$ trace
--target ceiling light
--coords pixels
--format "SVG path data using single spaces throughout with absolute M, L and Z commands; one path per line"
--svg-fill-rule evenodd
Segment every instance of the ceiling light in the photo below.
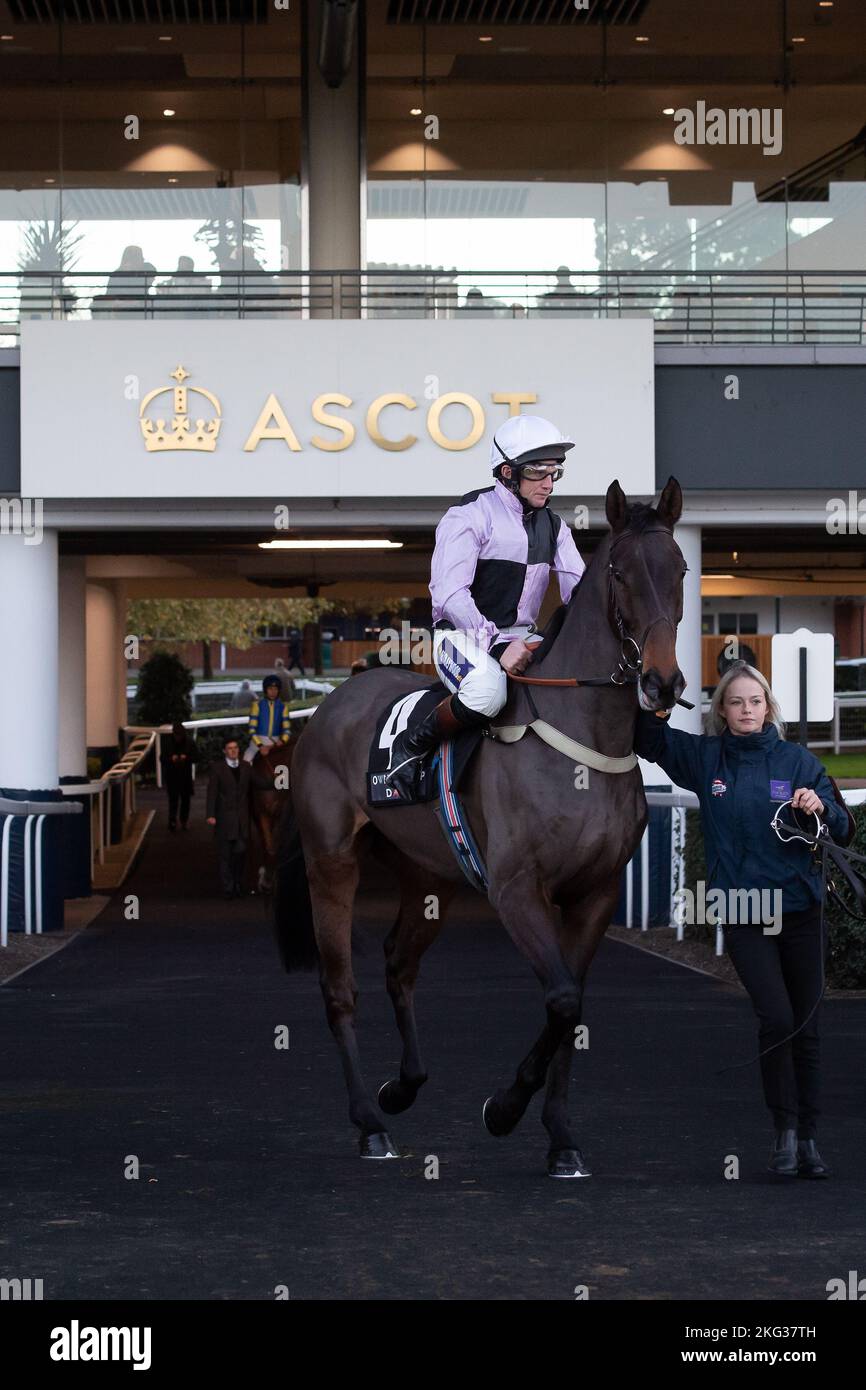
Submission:
M 640 43 L 649 43 L 649 36 L 635 36 L 635 42 Z
M 829 8 L 833 7 L 834 0 L 818 0 L 819 8 Z
M 669 107 L 663 109 L 663 114 L 667 115 L 671 115 L 675 114 L 675 108 Z
M 492 36 L 479 36 L 479 42 L 492 42 Z
M 47 184 L 52 184 L 56 182 L 55 178 L 51 177 L 46 177 L 43 181 Z
M 805 43 L 805 38 L 801 36 L 799 37 L 792 37 L 791 42 L 796 44 Z
M 414 107 L 410 109 L 410 115 L 415 116 L 421 115 L 421 108 Z
M 0 34 L 0 40 L 5 41 L 14 41 L 14 36 L 10 34 Z
M 172 41 L 172 36 L 164 35 L 159 36 L 159 41 L 164 42 L 168 42 Z
M 339 539 L 303 540 L 275 540 L 258 543 L 258 548 L 271 549 L 319 550 L 332 549 L 373 549 L 384 550 L 402 548 L 403 543 L 384 539 L 360 539 Z
M 167 179 L 168 183 L 177 183 L 177 177 L 171 176 Z
M 163 115 L 166 117 L 171 117 L 176 114 L 174 109 L 168 108 L 163 109 Z

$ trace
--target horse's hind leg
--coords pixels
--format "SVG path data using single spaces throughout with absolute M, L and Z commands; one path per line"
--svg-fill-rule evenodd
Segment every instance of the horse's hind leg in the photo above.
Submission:
M 431 880 L 428 874 L 422 876 L 421 871 L 401 855 L 402 863 L 397 867 L 402 891 L 398 918 L 384 945 L 386 960 L 386 983 L 403 1043 L 399 1078 L 386 1082 L 379 1091 L 378 1102 L 385 1114 L 401 1113 L 412 1105 L 420 1088 L 428 1078 L 421 1058 L 414 1008 L 414 989 L 422 956 L 438 934 L 446 908 L 456 890 L 456 885 L 444 880 Z
M 312 851 L 306 860 L 316 940 L 320 956 L 320 978 L 328 1022 L 340 1052 L 349 1098 L 349 1117 L 361 1133 L 360 1150 L 363 1158 L 399 1158 L 399 1152 L 387 1133 L 384 1119 L 368 1090 L 363 1077 L 355 1029 L 355 1015 L 358 993 L 352 967 L 351 935 L 353 907 L 360 871 L 357 839 L 353 837 L 343 847 L 330 853 Z

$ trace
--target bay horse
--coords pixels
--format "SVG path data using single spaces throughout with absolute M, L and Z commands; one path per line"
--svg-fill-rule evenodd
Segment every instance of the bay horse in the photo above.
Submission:
M 416 673 L 381 667 L 349 680 L 323 702 L 300 738 L 292 772 L 292 810 L 283 823 L 275 919 L 278 943 L 287 970 L 318 962 L 327 1018 L 341 1055 L 349 1099 L 349 1118 L 359 1130 L 362 1158 L 400 1157 L 383 1118 L 406 1110 L 427 1078 L 416 1031 L 413 998 L 421 957 L 439 932 L 447 905 L 464 878 L 436 818 L 435 803 L 373 809 L 366 800 L 367 751 L 385 704 L 430 682 Z M 575 761 L 530 732 L 508 745 L 483 738 L 461 786 L 460 797 L 487 868 L 490 904 L 542 984 L 547 1021 L 510 1081 L 486 1100 L 482 1119 L 492 1136 L 512 1132 L 534 1094 L 547 1084 L 541 1120 L 549 1135 L 548 1172 L 556 1178 L 589 1175 L 567 1115 L 567 1088 L 587 971 L 619 898 L 621 873 L 639 844 L 648 817 L 640 770 L 588 772 L 575 778 Z M 674 649 L 686 566 L 672 531 L 682 511 L 681 486 L 671 477 L 655 506 L 628 502 L 617 480 L 606 491 L 608 530 L 566 606 L 556 612 L 530 668 L 532 684 L 510 682 L 508 700 L 494 725 L 528 724 L 537 714 L 572 739 L 612 758 L 631 754 L 637 705 L 649 710 L 672 708 L 685 687 Z M 374 1100 L 363 1079 L 355 1026 L 357 991 L 352 968 L 352 913 L 362 857 L 370 851 L 393 872 L 401 891 L 398 917 L 385 942 L 386 980 L 403 1046 L 399 1077 L 385 1083 Z M 439 899 L 438 919 L 424 911 L 432 893 Z
M 289 782 L 291 764 L 297 740 L 291 740 L 286 744 L 277 742 L 268 747 L 260 747 L 258 754 L 251 764 L 251 815 L 258 832 L 258 854 L 251 843 L 251 876 L 259 893 L 269 894 L 273 891 L 277 856 L 277 840 L 279 823 L 290 797 Z

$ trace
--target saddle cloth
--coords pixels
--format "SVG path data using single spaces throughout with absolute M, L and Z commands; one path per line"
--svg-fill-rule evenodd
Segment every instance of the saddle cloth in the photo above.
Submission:
M 408 798 L 400 794 L 386 779 L 394 742 L 402 731 L 424 720 L 440 702 L 451 693 L 441 681 L 399 696 L 388 703 L 377 721 L 369 752 L 367 776 L 367 804 L 375 807 L 418 804 L 435 799 L 440 794 L 435 764 L 440 752 L 436 747 L 420 761 L 412 796 Z M 468 764 L 483 735 L 481 728 L 469 728 L 450 740 L 451 784 L 456 791 Z

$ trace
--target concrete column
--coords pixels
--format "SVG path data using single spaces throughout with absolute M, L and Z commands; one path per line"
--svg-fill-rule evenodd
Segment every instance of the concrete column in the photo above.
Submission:
M 362 240 L 361 201 L 364 175 L 363 82 L 364 76 L 362 58 L 365 20 L 360 5 L 349 70 L 338 87 L 328 87 L 319 69 L 319 50 L 323 23 L 328 6 L 308 0 L 303 7 L 302 60 L 303 141 L 302 172 L 302 214 L 309 270 L 360 270 Z M 316 310 L 315 297 L 327 295 L 326 281 L 312 281 L 314 302 L 311 317 L 331 317 L 331 309 L 324 303 Z M 342 288 L 351 302 L 359 281 L 353 278 Z M 349 307 L 342 316 L 358 317 Z
M 112 584 L 88 583 L 86 587 L 86 692 L 87 714 L 86 726 L 88 747 L 115 747 L 118 742 L 118 718 L 120 695 L 118 688 L 120 671 L 117 648 L 118 640 L 118 606 L 115 588 Z
M 126 691 L 128 664 L 125 653 L 125 640 L 127 633 L 127 594 L 128 586 L 126 580 L 119 580 L 114 583 L 115 599 L 115 639 L 114 650 L 117 669 L 115 683 L 116 696 L 115 721 L 118 727 L 123 727 L 127 722 L 127 704 Z
M 702 661 L 701 626 L 701 594 L 702 532 L 699 526 L 683 525 L 675 528 L 675 538 L 689 568 L 684 580 L 683 617 L 677 633 L 677 653 L 679 666 L 688 683 L 684 696 L 696 705 L 692 712 L 677 705 L 671 717 L 671 725 L 692 733 L 702 733 L 701 696 Z
M 59 776 L 86 776 L 86 561 L 84 557 L 61 557 L 59 564 L 59 663 L 62 686 L 59 704 Z
M 38 543 L 34 543 L 35 535 L 0 534 L 0 649 L 3 675 L 0 684 L 0 786 L 13 790 L 48 790 L 58 787 L 58 548 L 56 531 L 44 530 Z

